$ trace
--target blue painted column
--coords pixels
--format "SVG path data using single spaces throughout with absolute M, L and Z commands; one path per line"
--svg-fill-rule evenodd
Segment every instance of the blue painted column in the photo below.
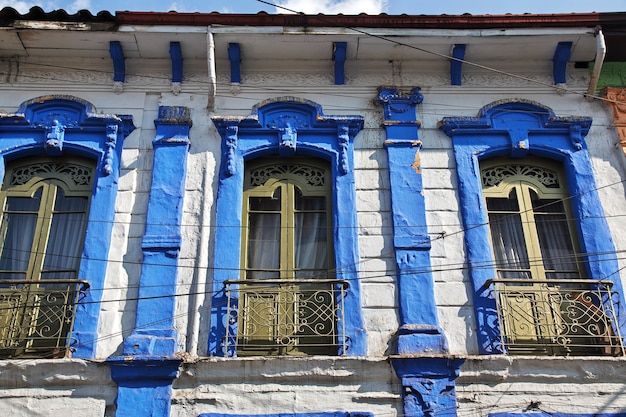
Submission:
M 420 155 L 422 144 L 418 136 L 420 123 L 416 118 L 416 105 L 424 101 L 419 88 L 414 88 L 409 95 L 401 95 L 395 89 L 383 88 L 379 91 L 378 101 L 383 105 L 386 136 L 385 146 L 388 153 L 394 233 L 394 246 L 396 261 L 400 324 L 397 343 L 397 356 L 393 357 L 392 364 L 402 383 L 404 417 L 438 416 L 456 417 L 456 398 L 454 382 L 463 361 L 448 355 L 447 341 L 438 323 L 430 256 L 431 243 L 428 234 L 421 168 Z
M 459 375 L 459 370 L 465 359 L 449 357 L 415 357 L 411 358 L 395 358 L 391 360 L 396 373 L 402 382 L 403 390 L 403 405 L 405 417 L 455 417 L 457 407 L 455 385 L 455 380 Z
M 153 174 L 147 213 L 145 234 L 142 241 L 143 259 L 134 332 L 124 341 L 123 358 L 113 358 L 109 360 L 114 381 L 118 383 L 117 416 L 168 416 L 170 408 L 171 385 L 181 361 L 174 356 L 177 349 L 177 333 L 174 328 L 178 258 L 182 240 L 180 235 L 186 175 L 186 165 L 189 146 L 189 131 L 192 124 L 189 109 L 184 107 L 159 107 L 159 118 L 155 120 L 156 136 L 153 142 L 154 152 Z
M 448 352 L 447 342 L 438 322 L 434 291 L 434 283 L 431 271 L 430 252 L 431 246 L 427 228 L 420 159 L 421 142 L 418 137 L 420 123 L 416 118 L 416 105 L 422 102 L 423 98 L 419 88 L 414 88 L 410 95 L 400 95 L 396 90 L 384 88 L 379 91 L 378 99 L 384 109 L 384 126 L 387 137 L 385 144 L 388 153 L 394 230 L 394 248 L 396 258 L 400 321 L 397 354 L 410 354 L 427 352 L 436 353 Z

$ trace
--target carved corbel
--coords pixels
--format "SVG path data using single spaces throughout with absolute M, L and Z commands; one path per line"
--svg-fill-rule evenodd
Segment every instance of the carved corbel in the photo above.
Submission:
M 279 154 L 282 156 L 290 156 L 294 155 L 296 151 L 297 141 L 297 131 L 288 121 L 284 127 L 280 128 L 281 141 L 279 145 Z
M 47 153 L 52 154 L 60 154 L 62 151 L 65 130 L 65 126 L 57 120 L 53 120 L 46 136 L 46 141 L 44 147 Z
M 226 127 L 225 144 L 227 152 L 227 172 L 230 177 L 236 173 L 236 152 L 238 141 L 238 126 L 234 125 L 229 125 Z
M 340 151 L 339 154 L 339 164 L 340 172 L 343 176 L 349 172 L 349 163 L 348 152 L 350 136 L 349 135 L 349 127 L 346 125 L 339 125 L 338 128 L 338 146 Z
M 605 88 L 602 93 L 606 98 L 605 103 L 611 108 L 613 116 L 613 123 L 619 136 L 619 141 L 618 143 L 621 147 L 624 154 L 626 157 L 626 88 Z
M 528 130 L 524 129 L 511 129 L 509 133 L 511 141 L 511 157 L 522 157 L 527 155 L 529 151 L 530 145 L 528 137 Z
M 583 148 L 583 140 L 582 129 L 580 125 L 571 125 L 570 128 L 570 139 L 573 147 L 576 151 L 584 149 Z
M 446 378 L 441 379 L 431 378 L 403 378 L 404 398 L 404 403 L 405 415 L 416 416 L 437 416 L 444 415 L 448 416 L 456 414 L 454 410 L 449 409 L 450 405 L 456 403 L 455 396 L 455 384 Z
M 110 175 L 113 171 L 113 167 L 114 153 L 117 142 L 118 130 L 118 125 L 114 124 L 106 125 L 106 145 L 104 165 L 103 169 L 106 176 Z

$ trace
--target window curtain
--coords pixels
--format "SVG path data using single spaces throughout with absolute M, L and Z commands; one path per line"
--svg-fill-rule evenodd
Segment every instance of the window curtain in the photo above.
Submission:
M 0 279 L 26 279 L 26 274 L 31 254 L 37 221 L 38 212 L 41 201 L 42 188 L 39 188 L 32 198 L 26 197 L 8 197 L 6 202 L 2 220 L 1 230 L 2 236 L 2 250 L 0 254 Z
M 42 279 L 77 279 L 78 270 L 81 254 L 83 240 L 82 238 L 86 224 L 87 197 L 66 197 L 62 189 L 57 187 L 55 203 L 44 261 Z

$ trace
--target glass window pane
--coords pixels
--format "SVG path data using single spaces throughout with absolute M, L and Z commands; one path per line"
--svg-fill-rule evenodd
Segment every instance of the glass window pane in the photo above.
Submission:
M 277 188 L 274 192 L 273 197 L 257 197 L 251 196 L 249 199 L 249 211 L 281 211 L 281 188 Z
M 328 243 L 326 213 L 295 213 L 294 218 L 294 234 L 295 268 L 300 269 L 323 269 L 327 268 L 328 262 Z
M 326 209 L 326 201 L 325 197 L 321 196 L 303 196 L 301 190 L 295 186 L 295 209 L 305 211 L 320 211 Z
M 562 214 L 549 215 L 536 213 L 535 220 L 541 253 L 543 260 L 544 268 L 547 270 L 568 272 L 557 276 L 553 274 L 553 278 L 578 278 L 576 255 L 572 243 L 566 216 Z
M 280 224 L 280 214 L 256 213 L 249 213 L 248 238 L 247 268 L 254 269 L 273 269 L 278 270 L 280 267 L 280 237 L 281 233 Z
M 62 189 L 57 187 L 55 206 L 55 210 L 53 214 L 44 261 L 42 279 L 76 279 L 82 249 L 83 235 L 86 224 L 86 217 L 87 197 L 66 197 Z M 62 209 L 71 213 L 57 212 Z
M 42 188 L 39 188 L 32 198 L 28 197 L 8 197 L 6 201 L 6 208 L 3 215 L 1 228 L 0 232 L 2 237 L 2 249 L 0 253 L 0 270 L 6 271 L 3 275 L 2 279 L 26 279 L 25 271 L 27 271 L 31 254 L 37 222 L 37 215 L 41 201 Z M 13 274 L 7 271 L 23 271 L 25 273 Z

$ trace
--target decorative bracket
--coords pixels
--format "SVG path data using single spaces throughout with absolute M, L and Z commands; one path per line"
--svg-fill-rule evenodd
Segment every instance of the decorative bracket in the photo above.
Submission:
M 339 154 L 339 166 L 341 174 L 344 175 L 348 173 L 349 169 L 348 153 L 350 137 L 349 126 L 345 125 L 338 125 L 338 146 L 340 151 Z
M 112 124 L 106 125 L 106 140 L 105 161 L 103 169 L 106 176 L 111 175 L 113 168 L 114 151 L 117 143 L 118 125 Z
M 113 89 L 116 94 L 120 94 L 123 90 L 123 84 L 125 81 L 125 59 L 120 41 L 110 41 L 110 54 L 113 61 L 114 69 L 114 87 Z
M 345 66 L 346 56 L 347 42 L 335 42 L 333 49 L 334 71 L 335 81 L 335 85 L 341 85 L 345 84 Z
M 183 63 L 181 47 L 180 42 L 170 42 L 170 47 L 169 51 L 171 59 L 172 65 L 172 91 L 174 95 L 179 95 L 181 90 L 181 86 L 183 75 Z
M 51 126 L 47 130 L 46 141 L 44 146 L 46 153 L 50 154 L 57 155 L 61 154 L 64 140 L 65 126 L 56 119 L 52 121 Z
M 229 176 L 235 175 L 236 171 L 236 151 L 238 143 L 238 125 L 231 124 L 226 126 L 225 133 L 225 144 L 227 156 L 227 172 Z
M 553 58 L 553 66 L 554 84 L 558 86 L 564 86 L 566 83 L 566 72 L 567 64 L 571 56 L 572 42 L 558 42 Z
M 280 128 L 281 143 L 279 143 L 279 156 L 292 156 L 295 154 L 297 143 L 297 132 L 296 128 L 292 127 L 288 121 L 285 126 Z
M 241 55 L 240 47 L 239 43 L 229 43 L 228 50 L 228 56 L 230 63 L 231 83 L 241 83 L 241 71 L 240 73 Z
M 462 66 L 465 54 L 466 46 L 465 44 L 454 44 L 452 50 L 452 58 L 450 62 L 450 75 L 451 85 L 456 85 L 460 86 L 462 83 Z
M 528 137 L 528 130 L 523 128 L 512 128 L 509 132 L 511 140 L 511 157 L 517 158 L 518 157 L 522 157 L 527 155 L 529 151 L 530 145 Z
M 611 108 L 613 116 L 613 123 L 619 136 L 619 143 L 615 146 L 620 146 L 625 156 L 626 156 L 626 103 L 626 88 L 610 88 L 608 87 L 603 89 L 602 94 L 608 99 L 603 101 Z
M 411 121 L 415 121 L 415 106 L 423 101 L 423 96 L 420 92 L 420 87 L 414 87 L 409 95 L 401 95 L 396 89 L 390 88 L 381 88 L 379 91 L 378 101 L 384 106 L 384 116 L 385 120 Z

